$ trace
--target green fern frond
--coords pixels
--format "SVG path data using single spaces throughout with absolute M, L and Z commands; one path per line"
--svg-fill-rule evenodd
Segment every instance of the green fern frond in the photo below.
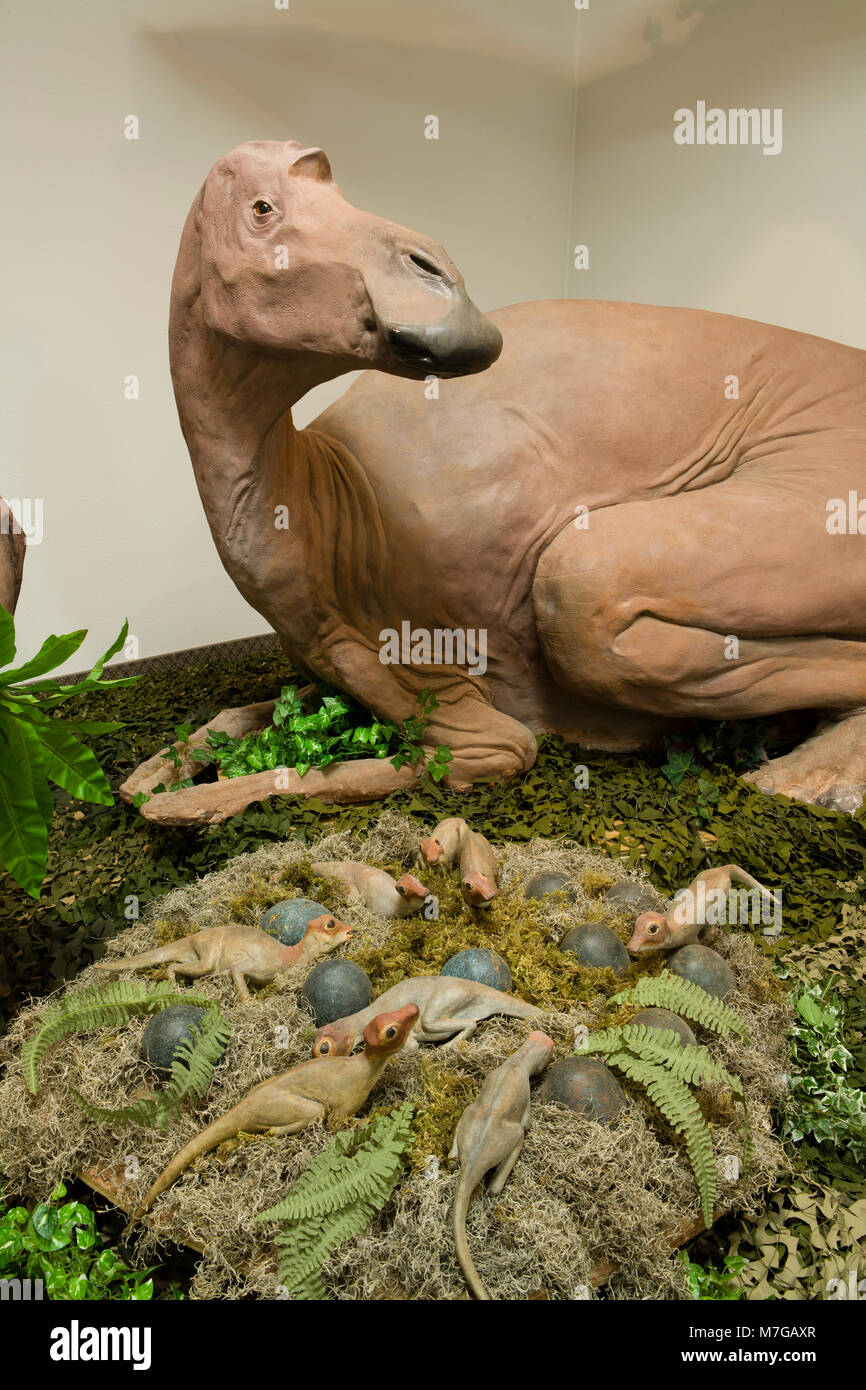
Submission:
M 623 1046 L 648 1062 L 663 1066 L 678 1080 L 690 1085 L 699 1085 L 706 1082 L 717 1081 L 727 1085 L 736 1098 L 745 1105 L 746 1099 L 742 1082 L 712 1057 L 706 1047 L 684 1043 L 672 1029 L 658 1029 L 632 1024 L 591 1035 L 578 1051 L 582 1053 L 614 1053 L 622 1050 Z
M 70 994 L 44 1010 L 39 1027 L 22 1048 L 22 1064 L 27 1085 L 33 1096 L 38 1093 L 38 1067 L 48 1049 L 63 1038 L 99 1027 L 124 1025 L 134 1015 L 154 1013 L 174 1003 L 193 1004 L 213 1009 L 213 1001 L 204 997 L 188 993 L 179 994 L 170 981 L 158 982 L 116 980 L 98 984 Z
M 214 1066 L 221 1058 L 232 1031 L 222 1018 L 216 1006 L 211 1002 L 199 1026 L 191 1025 L 189 1038 L 185 1038 L 176 1049 L 171 1068 L 171 1078 L 163 1090 L 153 1097 L 141 1099 L 128 1106 L 117 1109 L 100 1108 L 72 1088 L 73 1094 L 91 1118 L 120 1128 L 132 1122 L 147 1127 L 165 1129 L 187 1100 L 204 1095 L 209 1088 Z
M 633 1003 L 641 1007 L 656 1007 L 667 1008 L 723 1036 L 733 1033 L 740 1037 L 747 1037 L 747 1030 L 740 1016 L 722 1001 L 697 985 L 666 970 L 657 977 L 641 976 L 632 989 L 620 992 L 610 1000 L 611 1004 Z
M 292 1298 L 302 1300 L 327 1298 L 320 1270 L 331 1251 L 363 1230 L 386 1203 L 398 1181 L 406 1153 L 412 1141 L 412 1106 L 408 1102 L 388 1114 L 377 1117 L 358 1129 L 341 1131 L 305 1170 L 283 1202 L 256 1216 L 257 1221 L 283 1220 L 287 1224 L 275 1238 L 279 1255 L 279 1278 Z
M 708 1228 L 712 1225 L 717 1191 L 717 1173 L 711 1137 L 697 1101 L 686 1084 L 675 1077 L 663 1066 L 645 1060 L 628 1051 L 607 1053 L 610 1063 L 632 1080 L 644 1087 L 650 1100 L 684 1139 L 688 1156 L 699 1191 L 704 1222 Z

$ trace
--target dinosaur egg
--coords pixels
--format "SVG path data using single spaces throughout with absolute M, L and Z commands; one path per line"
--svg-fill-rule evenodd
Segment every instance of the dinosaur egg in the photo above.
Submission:
M 491 950 L 482 948 L 470 948 L 459 952 L 450 958 L 442 968 L 440 974 L 478 982 L 503 991 L 510 991 L 512 986 L 512 978 L 510 970 L 504 959 L 497 953 Z
M 637 916 L 644 912 L 661 910 L 662 904 L 660 897 L 647 885 L 628 880 L 623 880 L 611 886 L 604 895 L 604 899 L 617 911 L 627 915 Z
M 373 998 L 372 984 L 367 974 L 354 961 L 343 959 L 322 960 L 309 972 L 301 992 L 312 1009 L 317 1028 L 366 1008 Z
M 548 1067 L 539 1089 L 539 1097 L 543 1103 L 557 1103 L 600 1123 L 611 1123 L 626 1104 L 625 1093 L 610 1069 L 596 1057 L 569 1057 Z
M 187 1005 L 173 1005 L 162 1010 L 149 1020 L 143 1032 L 141 1043 L 141 1055 L 144 1060 L 160 1071 L 169 1072 L 179 1045 L 184 1041 L 192 1038 L 191 1026 L 199 1026 L 206 1012 L 204 1008 Z
M 687 1022 L 674 1013 L 662 1008 L 651 1007 L 642 1010 L 629 1021 L 630 1024 L 639 1025 L 658 1030 L 673 1030 L 684 1044 L 696 1045 L 696 1038 Z
M 694 983 L 716 997 L 725 999 L 735 986 L 735 977 L 729 965 L 718 953 L 703 945 L 691 943 L 681 947 L 671 953 L 668 963 L 672 972 Z
M 535 876 L 526 886 L 524 890 L 524 898 L 537 899 L 549 894 L 557 892 L 564 892 L 567 901 L 574 902 L 577 897 L 570 876 L 563 873 L 557 872 L 553 873 L 541 873 Z
M 631 958 L 624 944 L 606 924 L 599 922 L 575 925 L 567 932 L 560 943 L 560 949 L 574 952 L 582 965 L 595 968 L 612 968 L 617 975 L 622 976 L 627 973 Z
M 259 929 L 287 946 L 296 945 L 301 939 L 310 921 L 329 912 L 328 908 L 310 899 L 299 897 L 287 899 L 277 903 L 265 911 L 260 918 Z

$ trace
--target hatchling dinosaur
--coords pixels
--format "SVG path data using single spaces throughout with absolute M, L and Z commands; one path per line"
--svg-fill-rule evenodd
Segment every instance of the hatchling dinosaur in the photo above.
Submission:
M 464 1111 L 457 1126 L 449 1158 L 459 1160 L 460 1170 L 452 1210 L 452 1221 L 458 1260 L 471 1290 L 477 1299 L 489 1300 L 490 1296 L 477 1272 L 468 1247 L 465 1222 L 469 1200 L 487 1172 L 494 1169 L 486 1190 L 493 1196 L 501 1192 L 521 1152 L 531 1113 L 529 1079 L 546 1069 L 555 1045 L 552 1039 L 541 1031 L 533 1031 L 519 1049 L 486 1077 L 476 1098 Z
M 866 789 L 866 547 L 857 525 L 839 523 L 839 499 L 866 498 L 866 354 L 852 347 L 791 330 L 701 310 L 585 300 L 517 304 L 484 317 L 469 299 L 459 271 L 436 241 L 351 206 L 335 184 L 325 153 L 296 142 L 251 141 L 222 156 L 208 173 L 185 222 L 172 287 L 169 343 L 175 397 L 204 508 L 222 563 L 244 597 L 271 625 L 296 669 L 345 690 L 382 718 L 400 722 L 417 713 L 419 692 L 428 686 L 437 700 L 424 740 L 451 747 L 448 782 L 456 788 L 526 772 L 548 730 L 586 747 L 620 751 L 645 747 L 694 717 L 737 721 L 789 710 L 812 711 L 824 721 L 806 742 L 748 775 L 758 787 L 845 810 L 857 809 Z M 287 776 L 283 789 L 300 795 L 372 798 L 406 785 L 412 769 L 375 759 Z M 166 822 L 219 820 L 224 783 L 150 796 L 141 814 Z M 292 408 L 313 386 L 366 367 L 341 398 L 303 430 L 292 424 Z M 382 659 L 402 625 L 428 639 L 403 663 Z M 485 634 L 486 671 L 461 662 L 459 637 Z M 274 794 L 273 777 L 262 773 L 244 793 L 251 800 Z M 445 659 L 438 666 L 425 655 L 436 633 Z M 274 516 L 288 506 L 291 526 L 275 528 Z
M 460 842 L 458 858 L 461 894 L 468 905 L 474 908 L 487 907 L 498 895 L 498 871 L 495 853 L 485 836 L 468 828 Z
M 450 1048 L 473 1034 L 480 1022 L 496 1015 L 524 1019 L 541 1018 L 542 1010 L 513 996 L 480 983 L 449 976 L 420 976 L 403 980 L 382 994 L 365 1009 L 326 1025 L 318 1030 L 313 1045 L 313 1057 L 349 1055 L 363 1036 L 366 1025 L 382 1009 L 400 1008 L 411 1001 L 418 1005 L 420 1013 L 417 1025 L 407 1044 L 408 1049 L 423 1043 L 443 1043 Z
M 452 817 L 440 822 L 434 829 L 431 835 L 422 839 L 419 846 L 421 858 L 428 867 L 441 866 L 447 868 L 452 866 L 457 858 L 461 842 L 469 828 L 466 821 L 462 818 Z
M 301 941 L 292 946 L 286 946 L 257 928 L 241 925 L 206 929 L 135 956 L 96 962 L 97 970 L 115 973 L 166 963 L 168 977 L 173 981 L 177 974 L 193 977 L 230 973 L 240 998 L 249 998 L 247 979 L 258 986 L 268 984 L 280 973 L 301 962 L 310 961 L 337 948 L 351 938 L 353 927 L 327 914 L 313 919 L 308 923 Z
M 768 903 L 775 903 L 771 893 L 753 877 L 738 866 L 732 864 L 702 871 L 687 888 L 677 893 L 672 904 L 664 914 L 656 911 L 646 911 L 637 918 L 632 936 L 627 944 L 628 950 L 637 955 L 663 951 L 671 951 L 683 945 L 696 942 L 707 927 L 717 924 L 715 908 L 723 908 L 733 883 L 739 883 L 756 892 Z M 713 916 L 707 921 L 707 907 L 713 908 Z
M 417 1006 L 410 1004 L 400 1009 L 377 1014 L 364 1029 L 364 1051 L 352 1057 L 335 1057 L 309 1060 L 254 1086 L 240 1102 L 198 1134 L 176 1154 L 147 1192 L 138 1215 L 146 1213 L 159 1195 L 175 1182 L 192 1162 L 238 1132 L 251 1133 L 267 1131 L 274 1135 L 295 1134 L 318 1119 L 344 1120 L 355 1114 L 365 1102 L 391 1056 L 403 1048 L 418 1015 Z
M 406 873 L 397 881 L 383 870 L 355 861 L 322 861 L 311 864 L 312 872 L 322 877 L 335 879 L 348 888 L 348 902 L 360 901 L 372 911 L 388 917 L 402 917 L 420 911 L 430 892 L 414 875 Z

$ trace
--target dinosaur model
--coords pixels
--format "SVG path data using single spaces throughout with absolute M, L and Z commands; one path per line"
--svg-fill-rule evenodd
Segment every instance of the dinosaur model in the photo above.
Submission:
M 340 1122 L 355 1114 L 365 1102 L 391 1056 L 403 1048 L 418 1015 L 418 1008 L 411 1004 L 392 1012 L 381 1012 L 370 1021 L 364 1031 L 365 1050 L 355 1056 L 308 1060 L 253 1087 L 240 1102 L 198 1134 L 176 1154 L 147 1192 L 138 1215 L 143 1215 L 192 1162 L 238 1132 L 253 1133 L 267 1131 L 274 1135 L 296 1134 L 313 1122 L 331 1118 Z
M 359 862 L 347 861 L 320 861 L 311 865 L 312 872 L 322 877 L 335 879 L 348 888 L 348 902 L 362 902 L 370 911 L 389 917 L 403 917 L 419 911 L 430 894 L 414 875 L 407 873 L 397 880 L 382 870 Z
M 457 858 L 461 842 L 468 830 L 467 822 L 461 818 L 452 817 L 441 821 L 434 829 L 431 835 L 420 840 L 420 855 L 427 867 L 441 866 L 447 868 L 452 866 Z
M 489 1300 L 490 1296 L 477 1272 L 468 1247 L 465 1222 L 468 1205 L 473 1193 L 488 1171 L 494 1170 L 486 1188 L 492 1196 L 501 1192 L 521 1152 L 531 1113 L 529 1078 L 542 1072 L 549 1063 L 554 1047 L 554 1041 L 543 1032 L 533 1031 L 519 1049 L 485 1078 L 477 1097 L 464 1111 L 457 1125 L 450 1159 L 459 1160 L 460 1170 L 452 1210 L 452 1222 L 458 1259 L 470 1289 L 477 1299 Z
M 696 942 L 705 930 L 726 920 L 727 898 L 733 883 L 743 884 L 768 905 L 777 906 L 773 895 L 746 871 L 735 865 L 726 865 L 701 872 L 687 888 L 678 892 L 666 913 L 646 911 L 637 918 L 632 936 L 627 944 L 628 950 L 636 955 L 674 950 L 683 945 Z
M 185 221 L 172 288 L 169 356 L 179 414 L 207 518 L 222 562 L 243 596 L 271 624 L 295 668 L 345 690 L 380 717 L 401 722 L 417 711 L 419 691 L 429 686 L 437 701 L 424 740 L 450 746 L 449 783 L 458 788 L 527 771 L 546 730 L 587 747 L 621 751 L 648 746 L 689 718 L 739 720 L 791 710 L 815 712 L 824 721 L 806 742 L 748 775 L 758 787 L 850 811 L 862 804 L 866 775 L 866 545 L 830 508 L 840 499 L 866 495 L 866 354 L 854 348 L 790 330 L 701 310 L 582 300 L 517 304 L 483 317 L 468 298 L 460 272 L 435 241 L 351 206 L 335 184 L 324 152 L 295 142 L 256 141 L 238 146 L 212 167 Z M 367 800 L 408 784 L 414 770 L 375 759 L 287 776 L 284 792 Z M 276 788 L 260 773 L 244 789 L 217 782 L 150 797 L 141 814 L 165 822 L 215 820 Z M 312 387 L 359 368 L 371 368 L 306 429 L 295 429 L 291 409 Z M 425 633 L 417 659 L 383 660 L 390 633 Z M 459 661 L 468 635 L 485 635 L 485 669 Z M 425 657 L 438 633 L 439 665 Z M 287 507 L 290 526 L 274 525 Z
M 498 873 L 496 857 L 488 840 L 481 834 L 468 828 L 459 845 L 459 866 L 461 894 L 468 905 L 474 908 L 487 907 L 498 894 Z
M 416 1028 L 406 1046 L 413 1048 L 422 1043 L 443 1043 L 451 1048 L 476 1031 L 478 1023 L 496 1015 L 530 1020 L 541 1017 L 542 1010 L 515 997 L 478 982 L 447 976 L 421 976 L 403 980 L 382 994 L 365 1009 L 319 1028 L 314 1041 L 313 1054 L 317 1058 L 350 1054 L 363 1036 L 368 1022 L 382 1009 L 398 1009 L 411 1001 L 419 1006 L 420 1014 Z
M 249 998 L 247 979 L 258 986 L 268 984 L 280 973 L 301 962 L 310 961 L 337 948 L 351 937 L 353 928 L 333 916 L 323 915 L 309 921 L 302 938 L 296 945 L 286 946 L 257 928 L 240 925 L 206 929 L 135 956 L 96 962 L 97 970 L 115 973 L 162 964 L 168 965 L 167 975 L 173 982 L 177 974 L 193 977 L 229 973 L 240 998 Z

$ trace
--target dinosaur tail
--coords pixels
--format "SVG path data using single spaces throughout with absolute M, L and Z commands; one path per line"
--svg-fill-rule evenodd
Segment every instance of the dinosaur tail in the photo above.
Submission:
M 172 961 L 178 959 L 178 948 L 179 942 L 175 941 L 164 946 L 130 957 L 99 961 L 95 963 L 95 968 L 103 971 L 118 972 Z
M 508 1017 L 512 1017 L 529 1020 L 543 1016 L 543 1010 L 522 1000 L 506 995 L 506 1003 L 497 1008 L 496 1012 Z
M 144 1216 L 162 1192 L 172 1185 L 186 1168 L 200 1156 L 214 1149 L 226 1139 L 234 1136 L 244 1126 L 244 1116 L 240 1114 L 242 1106 L 235 1106 L 198 1134 L 178 1152 L 151 1186 L 145 1197 L 137 1214 Z
M 478 1184 L 478 1179 L 466 1170 L 461 1169 L 455 1194 L 452 1211 L 453 1232 L 458 1261 L 470 1290 L 477 1300 L 490 1301 L 490 1296 L 477 1271 L 470 1252 L 466 1232 L 466 1214 L 471 1196 Z
M 727 865 L 726 869 L 733 883 L 740 883 L 754 890 L 758 890 L 761 894 L 772 899 L 771 891 L 761 884 L 745 870 L 736 865 Z

